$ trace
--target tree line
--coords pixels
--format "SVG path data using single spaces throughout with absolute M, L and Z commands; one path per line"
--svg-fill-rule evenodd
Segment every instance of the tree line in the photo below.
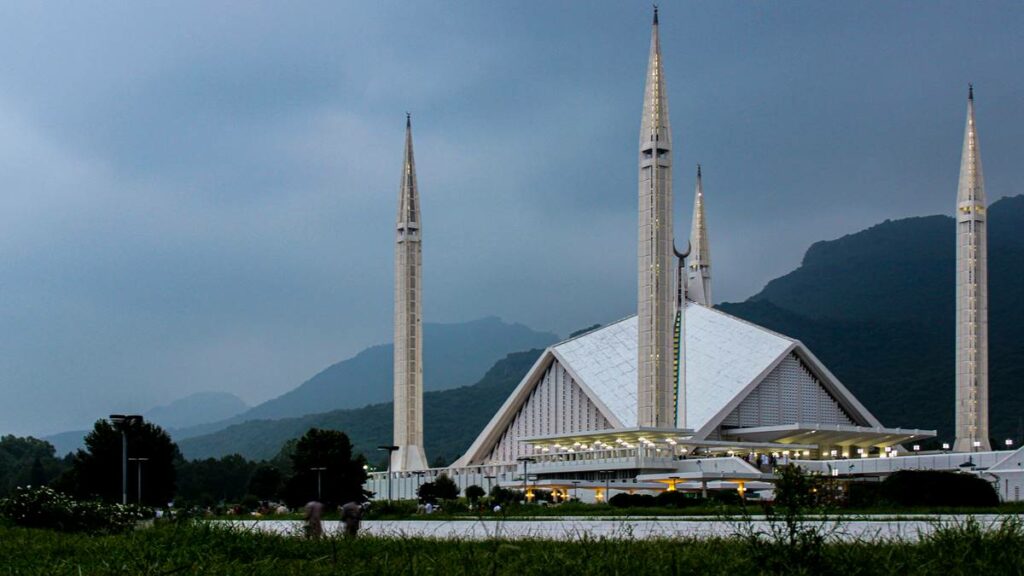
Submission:
M 275 502 L 295 509 L 311 500 L 319 500 L 330 506 L 364 499 L 363 485 L 366 478 L 366 459 L 361 455 L 352 453 L 352 445 L 347 435 L 340 431 L 311 428 L 300 438 L 289 440 L 272 459 L 253 462 L 237 454 L 199 460 L 186 460 L 167 432 L 153 423 L 134 421 L 115 424 L 107 420 L 98 420 L 84 440 L 84 448 L 59 458 L 53 445 L 40 439 L 9 435 L 0 437 L 0 499 L 22 486 L 48 486 L 81 499 L 94 499 L 113 503 L 122 501 L 123 443 L 126 439 L 128 462 L 126 489 L 128 502 L 153 507 L 199 508 L 215 510 L 234 505 L 254 510 L 261 503 Z

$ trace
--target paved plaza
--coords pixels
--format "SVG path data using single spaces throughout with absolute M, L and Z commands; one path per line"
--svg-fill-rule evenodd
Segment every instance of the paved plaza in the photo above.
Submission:
M 685 518 L 660 517 L 656 518 L 590 518 L 423 520 L 390 520 L 364 521 L 360 534 L 387 537 L 419 537 L 445 539 L 485 539 L 496 537 L 515 539 L 536 538 L 558 540 L 593 538 L 641 539 L 664 538 L 699 538 L 728 537 L 749 529 L 764 531 L 771 529 L 769 523 L 762 519 L 754 519 L 748 528 L 742 520 L 711 517 Z M 824 522 L 826 529 L 842 540 L 883 540 L 890 539 L 914 541 L 942 526 L 966 522 L 970 516 L 964 515 L 916 516 L 904 519 L 888 516 L 845 518 L 823 521 L 808 520 L 809 526 Z M 301 535 L 303 522 L 291 520 L 242 520 L 229 523 L 243 528 L 285 534 Z M 995 515 L 974 515 L 974 519 L 984 527 L 997 527 L 1005 516 Z M 324 522 L 325 534 L 339 534 L 341 529 L 337 521 Z

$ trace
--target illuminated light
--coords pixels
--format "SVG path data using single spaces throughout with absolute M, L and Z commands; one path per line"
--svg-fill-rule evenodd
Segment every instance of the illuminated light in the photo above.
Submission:
M 920 445 L 915 444 L 914 446 L 913 444 L 913 450 L 916 452 L 920 451 L 921 448 Z
M 1005 445 L 1010 448 L 1013 444 L 1013 440 L 1011 439 L 1006 439 L 1005 441 Z

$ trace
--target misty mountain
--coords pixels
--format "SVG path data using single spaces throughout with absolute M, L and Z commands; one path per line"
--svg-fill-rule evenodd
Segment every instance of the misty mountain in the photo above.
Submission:
M 276 455 L 286 441 L 300 437 L 311 427 L 344 431 L 353 442 L 354 451 L 364 453 L 371 463 L 383 461 L 385 456 L 376 450 L 377 446 L 390 444 L 392 440 L 393 407 L 391 402 L 350 410 L 339 410 L 293 418 L 273 420 L 256 420 L 234 425 L 211 434 L 179 440 L 178 445 L 187 459 L 217 457 L 237 453 L 251 459 L 267 459 Z M 448 464 L 461 456 L 540 355 L 542 350 L 534 350 L 511 354 L 494 364 L 476 384 L 458 388 L 424 393 L 424 449 L 431 462 L 440 459 Z
M 217 421 L 232 417 L 248 409 L 248 405 L 241 399 L 233 394 L 222 392 L 199 392 L 174 401 L 168 404 L 155 407 L 143 414 L 146 420 L 157 424 L 166 429 L 175 429 Z
M 720 309 L 803 341 L 885 425 L 937 429 L 941 440 L 952 441 L 954 413 L 955 220 L 950 216 L 934 216 L 885 222 L 858 233 L 811 245 L 798 269 L 768 283 L 761 292 L 742 303 L 723 303 Z M 1024 195 L 994 201 L 988 212 L 989 267 L 990 433 L 999 443 L 1010 436 L 1021 442 L 1021 416 L 1024 412 L 1024 275 Z
M 393 391 L 393 344 L 385 344 L 367 348 L 349 359 L 333 364 L 292 390 L 229 419 L 210 424 L 177 430 L 174 435 L 177 440 L 210 433 L 244 421 L 290 418 L 342 409 L 351 409 L 392 400 Z M 499 360 L 512 352 L 545 347 L 558 339 L 554 334 L 535 331 L 521 324 L 507 324 L 497 317 L 489 317 L 468 322 L 448 324 L 425 323 L 423 341 L 424 391 L 445 390 L 474 384 Z
M 224 392 L 212 392 L 208 391 L 195 393 L 149 410 L 142 414 L 146 420 L 157 424 L 166 429 L 171 430 L 181 427 L 201 425 L 223 420 L 243 412 L 249 407 L 243 400 L 232 394 Z M 61 456 L 84 447 L 84 438 L 90 430 L 74 430 L 42 437 L 55 447 L 57 456 Z

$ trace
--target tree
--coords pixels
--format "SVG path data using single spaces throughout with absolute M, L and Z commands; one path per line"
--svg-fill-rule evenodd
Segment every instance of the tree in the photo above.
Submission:
M 175 462 L 182 460 L 177 446 L 163 429 L 149 422 L 131 421 L 115 425 L 106 420 L 97 420 L 93 429 L 85 438 L 85 449 L 79 449 L 71 459 L 71 468 L 59 480 L 60 488 L 80 498 L 98 498 L 108 502 L 122 502 L 122 429 L 127 435 L 128 458 L 147 458 L 142 464 L 142 486 L 141 503 L 150 506 L 163 506 L 174 498 L 176 490 L 176 475 Z M 130 462 L 128 484 L 129 502 L 138 502 L 138 462 Z
M 417 487 L 417 495 L 420 502 L 433 504 L 436 503 L 437 497 L 435 490 L 435 484 L 432 482 L 426 482 Z
M 239 502 L 247 493 L 248 485 L 257 465 L 236 453 L 217 459 L 211 458 L 178 463 L 178 496 L 183 499 L 205 505 L 210 505 L 220 502 Z
M 287 480 L 285 488 L 285 499 L 289 506 L 297 507 L 311 500 L 317 499 L 319 490 L 321 501 L 330 508 L 351 501 L 364 501 L 365 497 L 362 487 L 366 479 L 365 460 L 361 455 L 353 459 L 351 443 L 347 435 L 340 431 L 312 428 L 296 443 L 291 459 L 292 476 Z
M 443 500 L 453 500 L 458 498 L 460 490 L 455 482 L 450 477 L 445 474 L 441 474 L 434 480 L 434 493 L 437 498 Z
M 263 500 L 269 500 L 277 498 L 281 491 L 284 485 L 284 478 L 280 470 L 274 466 L 264 464 L 255 469 L 249 481 L 248 488 L 248 493 L 254 495 Z
M 48 442 L 31 437 L 18 437 L 11 435 L 0 437 L 0 498 L 8 495 L 17 486 L 38 486 L 48 484 L 62 473 L 67 467 L 61 459 L 56 458 L 54 447 Z
M 471 503 L 475 503 L 481 499 L 486 493 L 484 489 L 478 485 L 473 484 L 467 487 L 464 492 L 466 497 Z

